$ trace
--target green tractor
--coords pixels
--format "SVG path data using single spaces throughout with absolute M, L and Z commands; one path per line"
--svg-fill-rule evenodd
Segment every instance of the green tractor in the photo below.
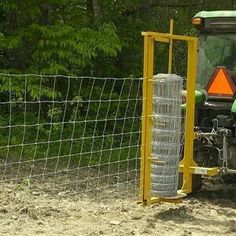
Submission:
M 201 11 L 194 16 L 192 20 L 193 25 L 199 31 L 198 40 L 199 38 L 198 53 L 198 68 L 196 90 L 195 95 L 196 101 L 195 129 L 198 134 L 198 138 L 195 142 L 194 148 L 195 160 L 198 166 L 209 167 L 219 167 L 221 175 L 225 181 L 235 182 L 236 172 L 236 11 Z

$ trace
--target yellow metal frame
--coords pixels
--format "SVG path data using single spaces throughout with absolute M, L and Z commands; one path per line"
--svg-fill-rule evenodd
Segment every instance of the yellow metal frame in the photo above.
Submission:
M 208 168 L 198 167 L 193 158 L 193 152 L 194 140 L 196 136 L 194 132 L 195 95 L 197 55 L 197 38 L 193 37 L 177 35 L 173 35 L 173 20 L 170 21 L 170 33 L 146 32 L 142 32 L 144 39 L 144 59 L 143 103 L 142 126 L 141 164 L 140 189 L 140 201 L 144 204 L 149 205 L 156 202 L 164 201 L 177 203 L 188 193 L 192 192 L 192 178 L 194 174 L 213 176 L 218 174 L 218 168 Z M 177 196 L 174 198 L 155 198 L 151 196 L 151 152 L 152 108 L 152 101 L 153 85 L 152 81 L 154 61 L 154 45 L 155 41 L 169 44 L 169 54 L 168 73 L 172 73 L 172 66 L 173 44 L 174 41 L 186 41 L 188 49 L 187 72 L 187 92 L 186 111 L 185 134 L 184 159 L 180 162 L 179 171 L 183 173 L 183 185 Z

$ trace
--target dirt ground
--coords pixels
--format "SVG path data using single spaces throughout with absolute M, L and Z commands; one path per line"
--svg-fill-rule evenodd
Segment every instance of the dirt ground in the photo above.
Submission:
M 112 192 L 108 193 L 104 193 L 104 197 L 99 200 L 90 196 L 81 195 L 68 191 L 60 192 L 52 194 L 37 188 L 30 187 L 26 184 L 0 184 L 0 235 L 70 235 L 139 235 L 236 235 L 236 185 L 224 185 L 220 183 L 215 184 L 207 181 L 201 191 L 193 196 L 189 196 L 181 203 L 177 205 L 166 203 L 145 207 L 136 203 L 136 200 L 131 198 L 113 198 Z

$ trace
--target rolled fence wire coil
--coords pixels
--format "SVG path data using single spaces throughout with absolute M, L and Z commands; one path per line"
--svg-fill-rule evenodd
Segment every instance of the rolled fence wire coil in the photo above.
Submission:
M 171 74 L 159 74 L 154 76 L 153 77 L 153 115 L 152 138 L 152 150 L 151 173 L 151 192 L 153 197 L 172 197 L 177 195 L 178 185 L 178 169 L 181 145 L 181 136 L 182 132 L 181 127 L 181 95 L 183 83 L 183 79 L 177 75 Z

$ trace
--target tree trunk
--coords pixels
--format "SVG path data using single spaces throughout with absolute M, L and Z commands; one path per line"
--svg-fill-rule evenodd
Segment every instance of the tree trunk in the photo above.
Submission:
M 103 19 L 102 11 L 100 1 L 98 0 L 92 0 L 92 5 L 94 16 L 94 24 L 98 27 L 100 27 L 102 23 Z

